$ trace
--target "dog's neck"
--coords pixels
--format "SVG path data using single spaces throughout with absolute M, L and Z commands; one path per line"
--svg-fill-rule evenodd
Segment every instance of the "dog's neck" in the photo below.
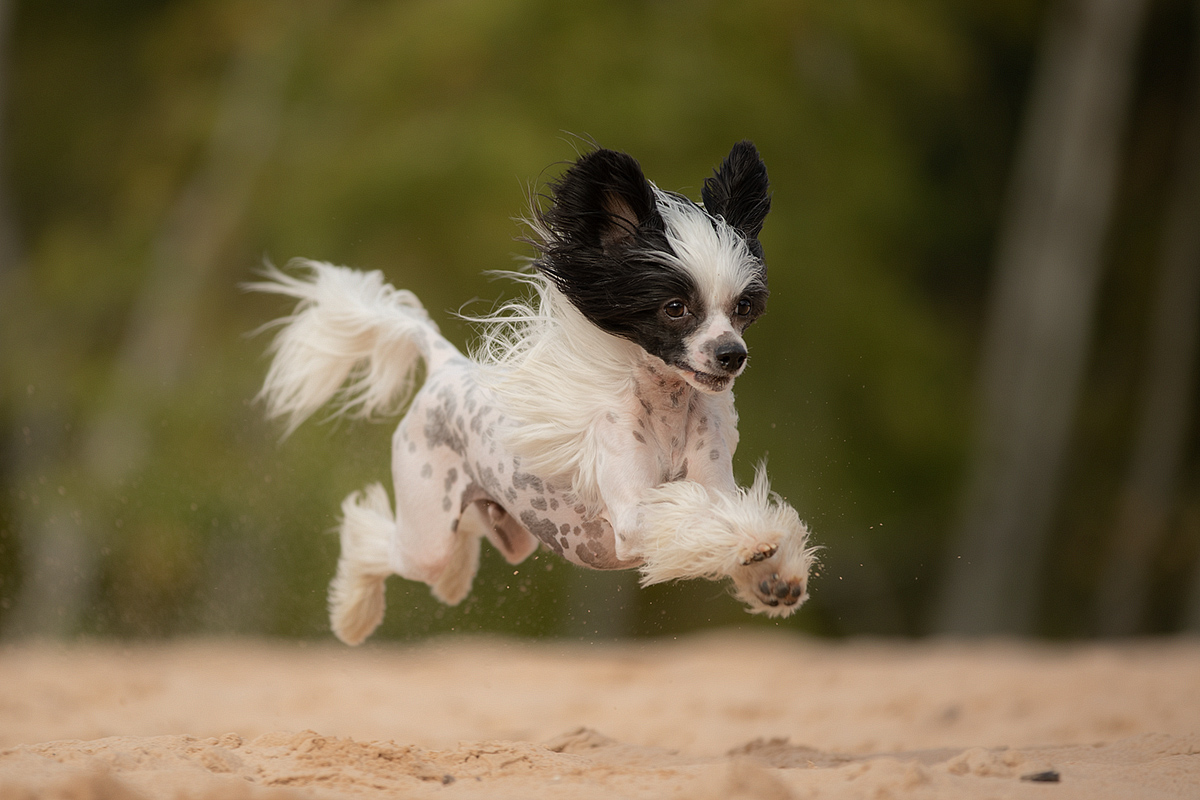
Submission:
M 634 393 L 646 412 L 655 416 L 662 415 L 669 419 L 679 416 L 686 417 L 687 412 L 697 391 L 659 359 L 647 354 L 634 370 Z

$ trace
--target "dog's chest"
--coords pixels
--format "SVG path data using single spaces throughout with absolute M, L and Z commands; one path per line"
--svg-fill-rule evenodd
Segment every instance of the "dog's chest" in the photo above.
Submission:
M 653 372 L 649 372 L 647 378 L 638 382 L 634 394 L 637 405 L 632 410 L 635 427 L 634 438 L 640 443 L 645 444 L 656 461 L 659 482 L 677 481 L 688 477 L 690 450 L 694 449 L 695 433 L 702 416 L 697 394 L 681 381 L 670 381 Z

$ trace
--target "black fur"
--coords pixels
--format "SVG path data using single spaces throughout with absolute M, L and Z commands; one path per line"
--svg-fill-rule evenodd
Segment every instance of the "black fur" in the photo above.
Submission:
M 736 144 L 713 176 L 705 180 L 701 192 L 706 211 L 715 216 L 721 216 L 730 226 L 743 233 L 756 257 L 762 259 L 762 251 L 758 238 L 770 208 L 769 183 L 766 168 L 753 143 L 743 141 Z
M 699 311 L 700 301 L 693 276 L 663 256 L 674 256 L 665 234 L 665 224 L 657 208 L 654 189 L 633 157 L 613 150 L 600 149 L 583 156 L 550 186 L 553 201 L 539 218 L 547 240 L 538 244 L 542 256 L 534 263 L 588 320 L 607 332 L 630 340 L 670 364 L 682 365 L 687 336 L 702 322 L 697 314 L 674 319 L 665 313 L 664 305 L 674 298 Z M 722 214 L 734 213 L 755 235 L 725 219 L 746 238 L 752 253 L 761 260 L 761 249 L 756 238 L 767 209 L 765 171 L 752 145 L 746 142 L 738 143 L 715 176 L 704 183 L 707 193 L 711 183 L 720 191 Z M 749 290 L 756 317 L 766 305 L 765 270 L 762 285 Z M 752 199 L 746 193 L 761 190 L 762 196 Z M 751 168 L 758 163 L 761 181 Z M 760 213 L 756 220 L 746 215 Z

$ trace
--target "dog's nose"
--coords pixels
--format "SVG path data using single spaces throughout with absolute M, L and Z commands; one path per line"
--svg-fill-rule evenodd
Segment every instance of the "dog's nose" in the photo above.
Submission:
M 747 351 L 742 344 L 735 342 L 728 342 L 717 347 L 714 354 L 717 364 L 725 371 L 729 373 L 735 372 L 741 368 L 747 358 Z

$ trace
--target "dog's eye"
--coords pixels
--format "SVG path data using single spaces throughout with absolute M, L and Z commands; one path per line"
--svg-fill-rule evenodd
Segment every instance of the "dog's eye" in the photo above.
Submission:
M 686 305 L 680 300 L 670 300 L 663 307 L 664 313 L 669 317 L 676 319 L 683 317 L 687 311 Z
M 736 308 L 736 313 L 740 316 L 747 316 L 751 313 L 752 305 L 748 299 L 743 298 L 738 301 Z

